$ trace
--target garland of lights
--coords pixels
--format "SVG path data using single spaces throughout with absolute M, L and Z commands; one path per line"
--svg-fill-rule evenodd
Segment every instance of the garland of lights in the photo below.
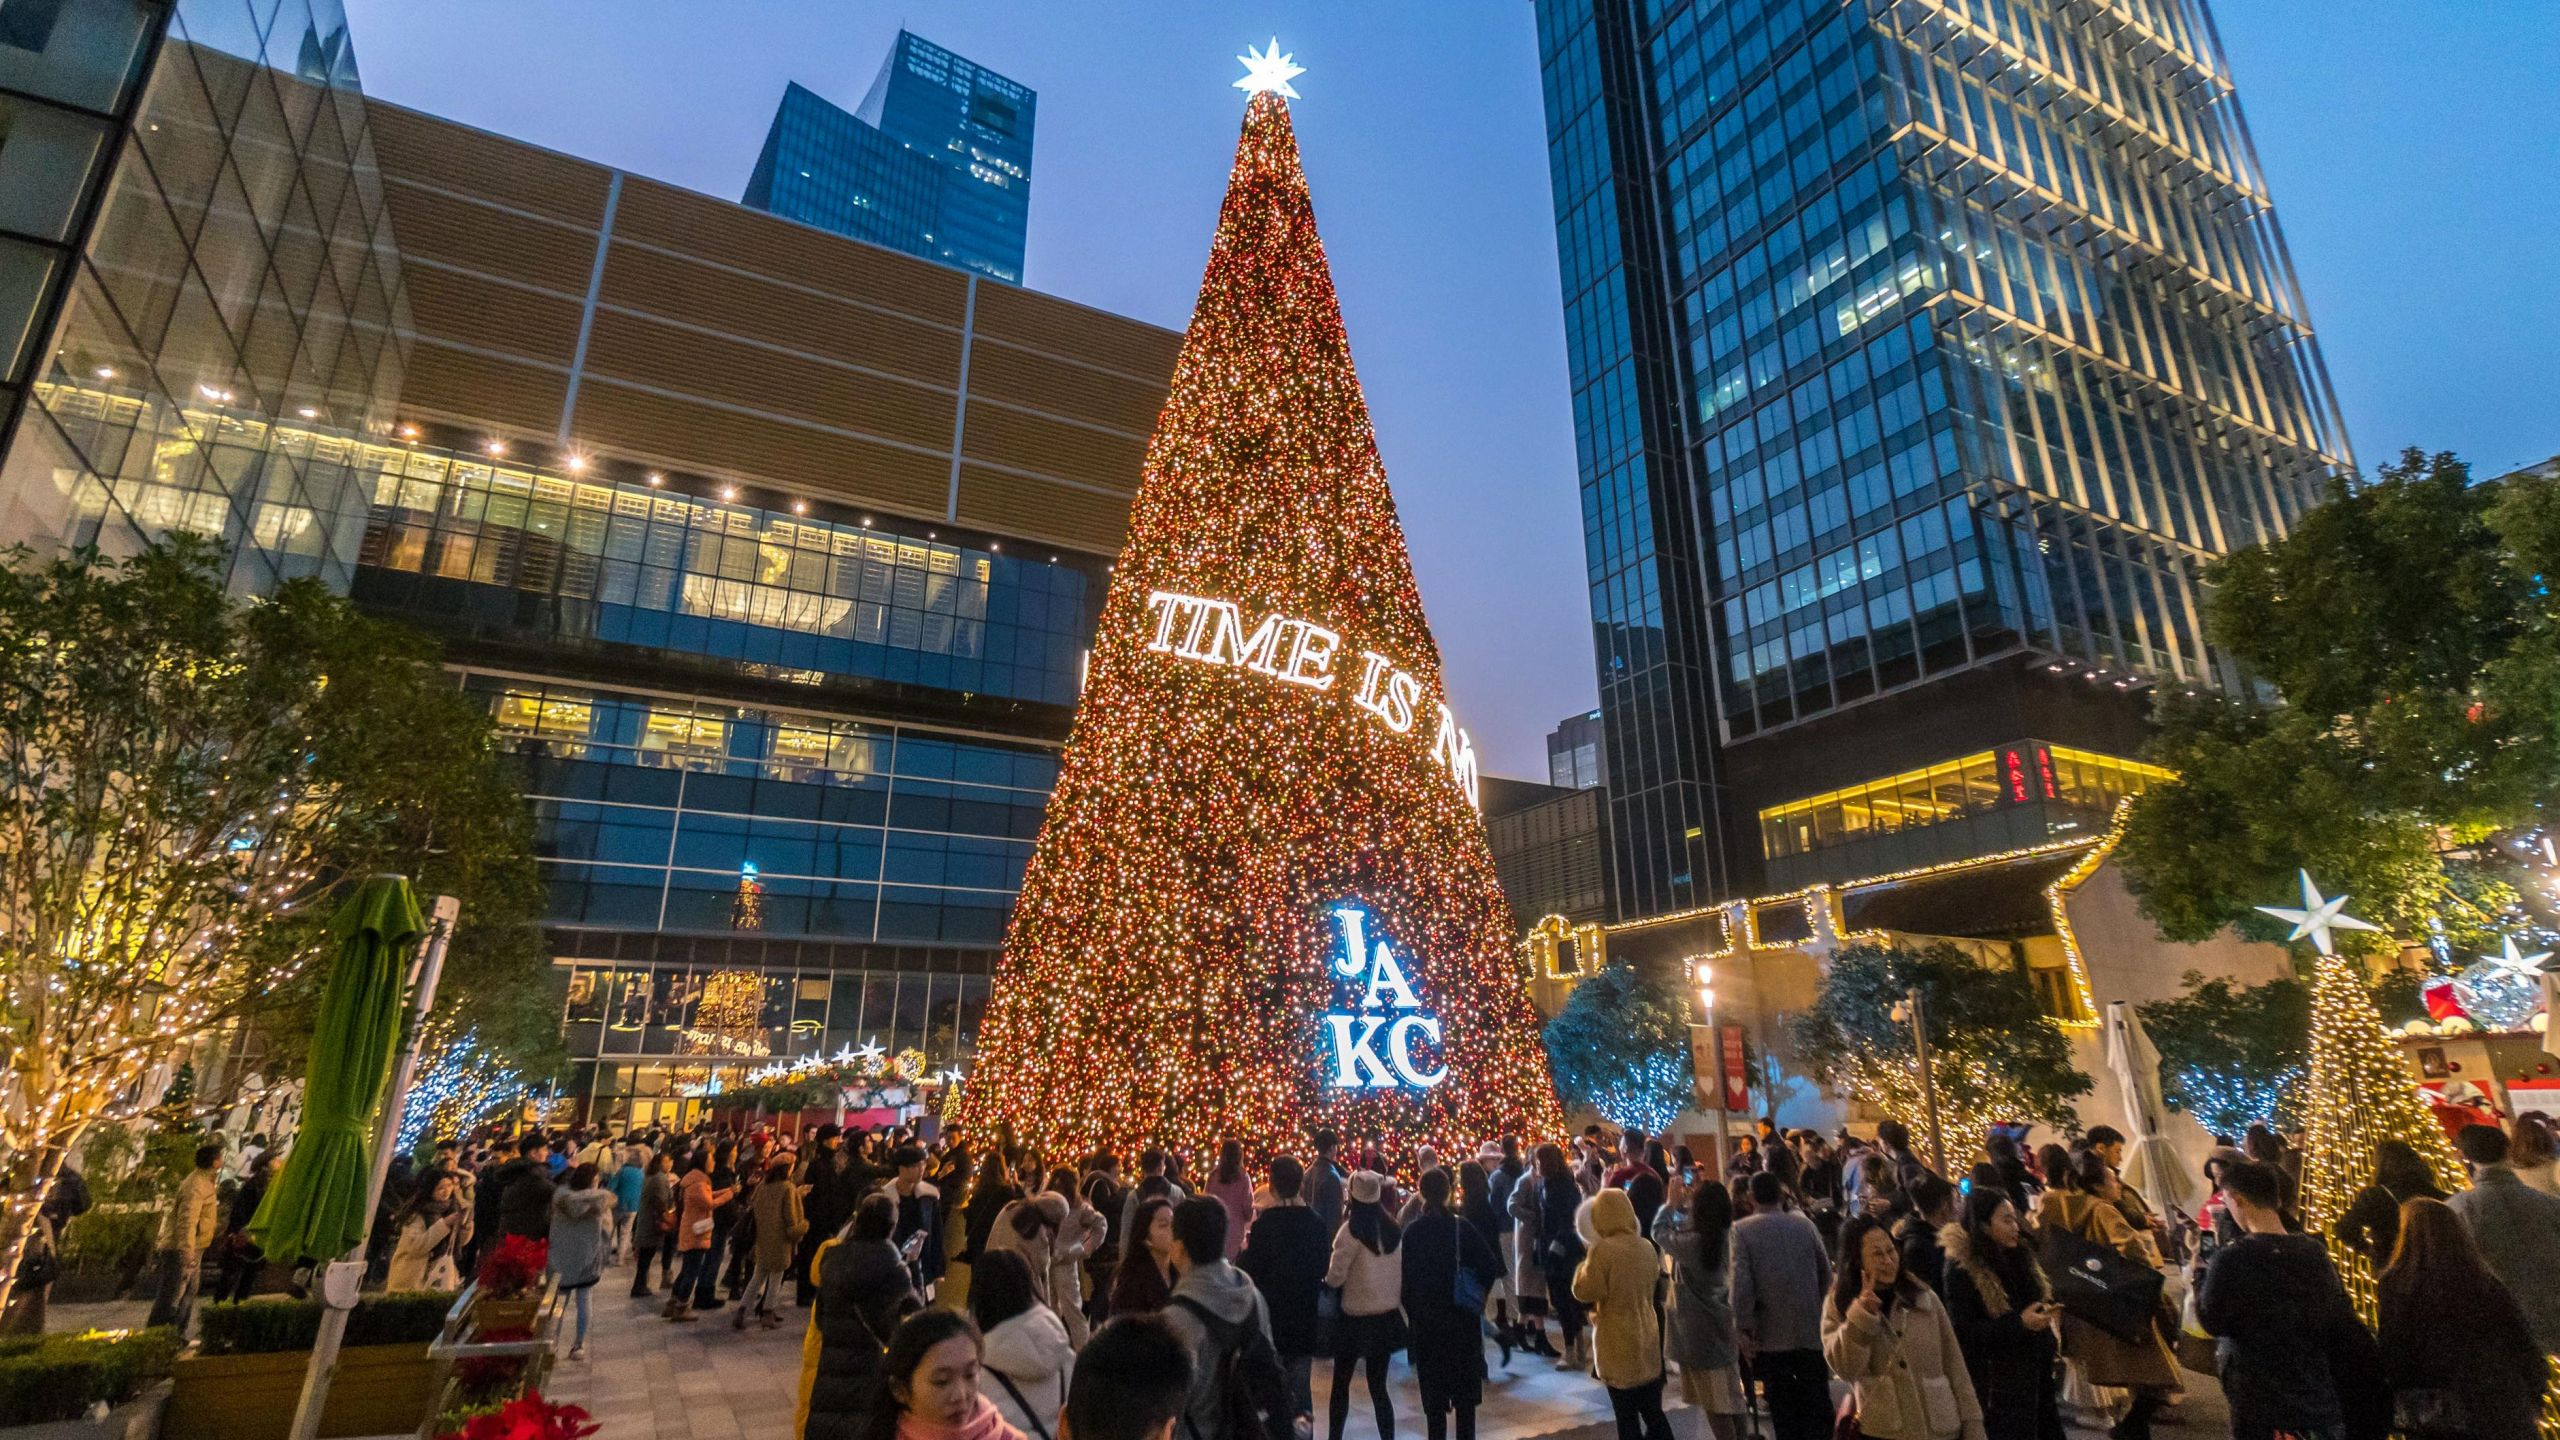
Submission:
M 1101 615 L 1083 699 L 1007 938 L 958 1121 L 971 1134 L 1010 1133 L 1047 1154 L 1167 1143 L 1197 1150 L 1234 1136 L 1259 1153 L 1298 1146 L 1314 1124 L 1454 1149 L 1493 1134 L 1555 1135 L 1562 1121 L 1484 832 L 1426 718 L 1446 709 L 1445 686 L 1357 379 L 1286 104 L 1267 92 L 1250 101 L 1211 253 Z M 1368 1005 L 1326 1016 L 1367 952 L 1343 938 L 1347 908 L 1392 966 L 1369 966 Z M 1232 641 L 1215 632 L 1227 616 L 1153 597 L 1198 597 L 1236 606 Z M 1338 639 L 1330 681 L 1307 656 Z M 1293 617 L 1283 653 L 1278 621 L 1266 642 L 1257 617 Z M 1345 1060 L 1345 1040 L 1377 1044 Z
M 922 1097 L 916 1092 L 955 1085 L 959 1077 L 957 1070 L 930 1075 L 925 1054 L 912 1048 L 886 1056 L 877 1045 L 841 1049 L 833 1058 L 812 1053 L 788 1064 L 776 1062 L 751 1071 L 741 1083 L 719 1089 L 713 1097 L 722 1108 L 760 1107 L 779 1112 L 841 1105 L 849 1110 L 896 1109 Z

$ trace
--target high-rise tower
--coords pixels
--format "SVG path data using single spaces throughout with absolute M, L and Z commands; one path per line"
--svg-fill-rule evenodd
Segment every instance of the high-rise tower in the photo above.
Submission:
M 2146 687 L 2230 682 L 2198 625 L 2199 570 L 2215 556 L 2277 534 L 2352 460 L 2230 78 L 2202 0 L 1537 0 L 1622 914 L 2013 848 L 2102 824 L 2114 800 L 2157 774 L 2119 759 L 2139 742 Z
M 1017 284 L 1023 276 L 1036 104 L 1034 91 L 903 29 L 861 106 L 851 113 L 795 83 L 788 85 L 741 203 L 754 208 Z

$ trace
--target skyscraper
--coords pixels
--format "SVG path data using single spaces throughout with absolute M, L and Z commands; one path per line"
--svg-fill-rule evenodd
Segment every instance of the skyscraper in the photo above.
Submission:
M 2198 625 L 2199 569 L 2216 555 L 2279 534 L 2352 459 L 2223 57 L 2201 0 L 1898 0 L 1850 8 L 1820 0 L 1537 0 L 1622 914 L 1671 909 L 1762 883 L 1842 878 L 2071 832 L 2156 774 L 2120 761 L 2139 742 L 2147 687 L 2234 683 Z
M 796 83 L 788 85 L 741 202 L 754 208 L 1014 283 L 1022 281 L 1036 106 L 1035 92 L 903 29 L 859 110 L 848 112 Z
M 1565 718 L 1546 736 L 1551 785 L 1571 789 L 1582 789 L 1603 786 L 1607 780 L 1603 746 L 1603 712 L 1597 709 Z

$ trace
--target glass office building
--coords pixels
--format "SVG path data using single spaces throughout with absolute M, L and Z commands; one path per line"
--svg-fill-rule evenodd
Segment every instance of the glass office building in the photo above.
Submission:
M 772 213 L 1018 284 L 1023 274 L 1036 106 L 1035 92 L 903 29 L 859 110 L 849 113 L 796 83 L 788 85 L 741 203 Z
M 233 545 L 232 583 L 247 592 L 307 574 L 342 588 L 351 574 L 364 511 L 353 457 L 366 437 L 387 433 L 404 363 L 405 297 L 345 19 L 335 0 L 189 0 L 179 4 L 12 2 L 0 9 L 0 324 L 7 331 L 0 544 L 94 544 L 112 555 L 171 528 L 218 536 Z
M 1823 0 L 1540 0 L 1537 6 L 1623 914 L 1671 908 L 1748 888 L 1772 860 L 1750 817 L 1786 803 L 1970 755 L 2024 733 L 2119 755 L 2140 743 L 2141 690 L 2156 683 L 2232 684 L 2197 622 L 2199 570 L 2217 554 L 2275 536 L 2353 463 L 2229 75 L 2201 0 L 1901 0 L 1846 8 Z

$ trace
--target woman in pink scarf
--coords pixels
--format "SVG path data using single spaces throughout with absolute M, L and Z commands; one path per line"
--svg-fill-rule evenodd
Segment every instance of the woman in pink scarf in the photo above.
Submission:
M 980 1391 L 981 1341 L 977 1328 L 966 1315 L 951 1310 L 931 1309 L 917 1312 L 901 1322 L 888 1345 L 883 1367 L 889 1404 L 873 1412 L 863 1440 L 1027 1440 Z M 1042 1440 L 1054 1435 L 1055 1416 L 1033 1417 L 1044 1433 Z

